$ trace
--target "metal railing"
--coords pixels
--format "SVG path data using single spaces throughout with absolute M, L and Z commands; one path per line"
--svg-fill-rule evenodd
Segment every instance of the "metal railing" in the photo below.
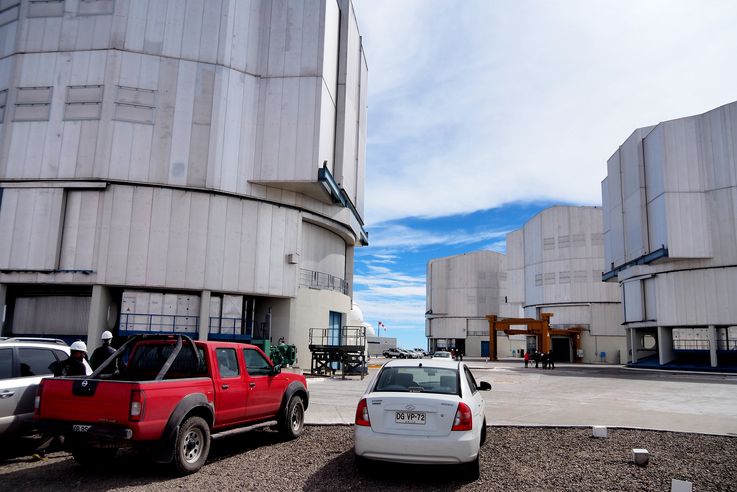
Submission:
M 674 350 L 701 350 L 706 351 L 710 350 L 710 344 L 709 340 L 699 339 L 673 339 L 673 346 Z
M 737 340 L 719 340 L 717 344 L 717 349 L 720 350 L 733 350 L 737 351 Z
M 190 333 L 197 334 L 199 326 L 199 318 L 195 316 L 175 315 L 143 314 L 139 313 L 121 313 L 120 318 L 120 335 L 127 335 L 145 333 Z
M 366 342 L 366 328 L 362 326 L 344 326 L 340 329 L 328 328 L 311 328 L 309 331 L 309 344 L 321 346 L 365 346 Z
M 348 295 L 348 282 L 338 277 L 325 273 L 304 269 L 300 269 L 299 285 L 315 289 L 336 291 Z
M 241 317 L 234 318 L 232 317 L 209 317 L 209 329 L 208 331 L 210 335 L 218 335 L 240 337 L 252 338 L 253 334 L 252 326 L 249 322 L 244 328 Z

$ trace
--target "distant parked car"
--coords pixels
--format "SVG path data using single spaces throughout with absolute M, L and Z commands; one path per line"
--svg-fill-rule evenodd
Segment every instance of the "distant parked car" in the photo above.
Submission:
M 432 357 L 434 359 L 452 359 L 452 356 L 450 352 L 444 351 L 435 351 Z
M 418 348 L 414 348 L 413 350 L 418 353 L 420 353 L 422 357 L 424 357 L 428 355 L 427 351 L 423 350 L 425 349 Z
M 406 349 L 398 349 L 404 354 L 404 358 L 409 359 L 411 359 L 418 358 L 416 353 L 414 351 Z
M 480 391 L 491 390 L 491 384 L 482 381 L 477 384 L 468 367 L 462 362 L 435 359 L 427 361 L 390 361 L 385 364 L 358 403 L 354 431 L 354 449 L 356 464 L 363 469 L 373 460 L 425 464 L 456 464 L 461 466 L 465 475 L 474 481 L 479 475 L 479 451 L 486 438 L 486 423 L 484 415 L 484 401 Z
M 399 349 L 395 348 L 390 348 L 383 352 L 383 356 L 386 358 L 405 358 L 405 354 Z
M 34 430 L 31 426 L 37 387 L 42 378 L 53 374 L 51 365 L 68 358 L 70 350 L 65 341 L 48 338 L 7 338 L 0 341 L 0 439 L 5 440 L 30 434 Z

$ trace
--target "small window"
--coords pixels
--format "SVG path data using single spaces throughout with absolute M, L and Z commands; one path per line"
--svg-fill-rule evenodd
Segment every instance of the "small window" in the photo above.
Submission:
M 30 0 L 27 13 L 27 17 L 62 17 L 64 14 L 64 0 Z
M 87 85 L 85 86 L 68 86 L 64 112 L 64 120 L 91 120 L 100 118 L 101 109 L 103 97 L 103 85 Z
M 272 367 L 270 363 L 257 351 L 253 349 L 244 349 L 244 355 L 247 372 L 250 376 L 259 376 L 271 374 Z
M 52 350 L 48 349 L 30 348 L 18 348 L 20 371 L 20 376 L 23 377 L 47 375 L 52 374 L 50 367 L 53 363 L 58 362 Z
M 155 124 L 156 91 L 152 90 L 132 87 L 118 86 L 115 104 L 115 110 L 114 119 L 116 120 L 136 123 Z
M 53 87 L 47 86 L 41 86 L 39 87 L 18 87 L 16 91 L 16 96 L 14 121 L 45 121 L 49 120 L 51 99 L 52 99 Z
M 554 285 L 556 282 L 556 276 L 555 272 L 551 272 L 553 273 L 545 273 L 544 276 L 544 284 L 547 285 Z
M 0 349 L 0 380 L 13 378 L 13 350 L 9 348 L 4 349 Z
M 240 374 L 235 350 L 230 348 L 216 348 L 216 354 L 220 376 L 223 377 L 232 377 L 237 376 Z
M 474 378 L 468 367 L 464 366 L 464 372 L 472 394 L 474 394 L 478 391 L 478 387 Z
M 82 16 L 87 15 L 108 15 L 114 13 L 114 0 L 80 0 L 78 8 L 78 15 Z
M 543 246 L 544 250 L 551 250 L 555 249 L 555 238 L 553 237 L 543 238 Z

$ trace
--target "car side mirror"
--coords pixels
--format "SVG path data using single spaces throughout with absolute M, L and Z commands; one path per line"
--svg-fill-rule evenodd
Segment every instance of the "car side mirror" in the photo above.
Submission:
M 276 364 L 272 367 L 271 374 L 274 375 L 279 374 L 281 371 L 281 365 L 277 364 Z
M 484 391 L 488 391 L 492 389 L 492 387 L 490 383 L 484 381 L 480 381 L 479 386 L 479 390 Z

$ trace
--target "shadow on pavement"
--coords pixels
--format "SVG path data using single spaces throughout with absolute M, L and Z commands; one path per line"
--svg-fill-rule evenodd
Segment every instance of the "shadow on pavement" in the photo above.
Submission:
M 737 384 L 737 375 L 726 374 L 700 374 L 684 372 L 673 372 L 665 370 L 651 371 L 642 371 L 623 368 L 607 368 L 562 366 L 552 369 L 513 367 L 504 367 L 510 371 L 522 374 L 532 374 L 536 373 L 547 376 L 570 377 L 578 377 L 608 379 L 674 381 L 696 382 L 710 384 Z M 485 370 L 479 367 L 474 369 Z
M 354 461 L 354 454 L 352 449 L 339 455 L 327 463 L 308 478 L 303 488 L 304 491 L 330 490 L 373 491 L 402 491 L 418 489 L 446 490 L 450 491 L 459 489 L 471 482 L 457 477 L 460 472 L 460 468 L 452 465 L 412 465 L 382 462 L 371 462 L 366 471 L 359 471 Z

